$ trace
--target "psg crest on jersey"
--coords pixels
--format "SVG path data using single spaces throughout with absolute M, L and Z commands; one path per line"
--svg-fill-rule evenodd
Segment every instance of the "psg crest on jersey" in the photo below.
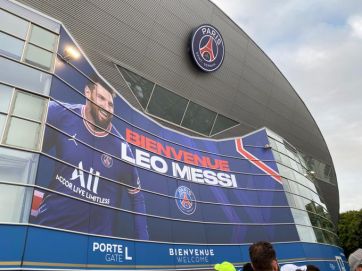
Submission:
M 194 213 L 196 209 L 196 199 L 194 193 L 187 187 L 183 186 L 179 186 L 176 191 L 175 194 L 175 198 L 176 204 L 180 211 L 185 214 L 190 215 Z
M 101 159 L 103 165 L 107 168 L 108 168 L 112 167 L 113 163 L 113 160 L 111 156 L 104 154 L 102 154 Z
M 193 32 L 191 42 L 191 52 L 193 59 L 198 67 L 202 70 L 206 72 L 210 72 L 215 71 L 220 67 L 223 61 L 224 57 L 224 43 L 221 35 L 217 29 L 210 25 L 206 24 L 200 26 Z

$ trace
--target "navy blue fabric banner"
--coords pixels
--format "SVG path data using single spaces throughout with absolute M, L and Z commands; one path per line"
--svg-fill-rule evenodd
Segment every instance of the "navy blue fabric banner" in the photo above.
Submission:
M 40 188 L 34 190 L 33 202 L 30 223 L 83 233 L 140 240 L 148 240 L 175 243 L 210 244 L 234 244 L 247 243 L 262 239 L 272 241 L 299 241 L 298 235 L 271 149 L 263 147 L 269 143 L 266 131 L 260 130 L 243 137 L 220 141 L 191 137 L 163 127 L 143 114 L 135 110 L 121 97 L 114 95 L 113 91 L 96 73 L 84 58 L 71 65 L 58 58 L 52 83 L 43 146 L 36 183 Z M 59 54 L 63 53 L 63 46 L 71 44 L 71 39 L 62 30 L 59 49 Z

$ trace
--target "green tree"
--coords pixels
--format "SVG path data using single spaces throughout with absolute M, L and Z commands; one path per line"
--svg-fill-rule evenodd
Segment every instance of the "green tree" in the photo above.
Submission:
M 344 249 L 347 259 L 349 255 L 357 249 L 362 247 L 362 209 L 358 211 L 348 211 L 340 214 L 338 225 L 338 235 L 340 240 L 341 246 Z

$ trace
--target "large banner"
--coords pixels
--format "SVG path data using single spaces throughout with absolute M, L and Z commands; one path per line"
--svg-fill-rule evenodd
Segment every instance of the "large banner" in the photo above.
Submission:
M 298 236 L 271 149 L 264 146 L 269 144 L 265 129 L 239 138 L 219 141 L 190 137 L 163 127 L 134 109 L 103 81 L 99 77 L 87 61 L 83 58 L 72 66 L 58 58 L 51 89 L 44 139 L 36 183 L 39 188 L 34 191 L 32 210 L 30 219 L 31 223 L 59 229 L 104 236 L 175 243 L 210 244 L 236 244 L 253 242 L 257 240 L 281 241 L 299 241 Z M 63 30 L 58 53 L 63 53 L 64 46 L 73 43 Z

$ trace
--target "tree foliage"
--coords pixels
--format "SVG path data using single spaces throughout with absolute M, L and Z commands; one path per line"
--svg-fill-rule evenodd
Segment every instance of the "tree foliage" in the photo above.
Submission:
M 347 259 L 349 255 L 357 249 L 362 247 L 362 209 L 358 211 L 348 211 L 340 214 L 338 226 L 338 235 L 340 240 L 341 246 L 344 249 Z

